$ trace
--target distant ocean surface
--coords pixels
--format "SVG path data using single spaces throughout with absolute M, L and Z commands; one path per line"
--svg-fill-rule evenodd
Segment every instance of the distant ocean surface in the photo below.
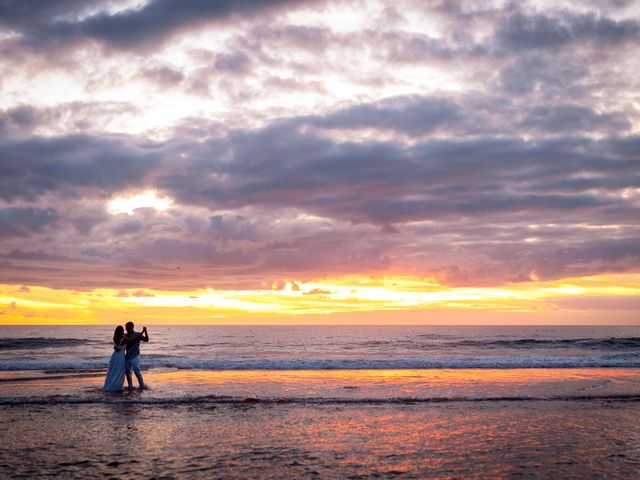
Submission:
M 272 326 L 149 326 L 151 341 L 142 345 L 142 363 L 145 368 L 168 368 L 202 370 L 259 370 L 450 369 L 471 368 L 482 369 L 640 367 L 640 326 L 569 327 L 463 326 Z M 1 326 L 0 331 L 0 371 L 29 370 L 105 370 L 112 351 L 111 340 L 113 328 L 105 326 L 54 327 L 47 326 Z

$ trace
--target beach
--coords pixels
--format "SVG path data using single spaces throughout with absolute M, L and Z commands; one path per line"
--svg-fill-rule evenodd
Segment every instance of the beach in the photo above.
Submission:
M 469 478 L 636 478 L 640 467 L 640 430 L 638 426 L 638 403 L 621 402 L 526 402 L 515 405 L 509 402 L 435 405 L 195 405 L 72 405 L 1 407 L 3 436 L 1 474 L 3 478 L 40 478 L 50 476 L 73 478 Z
M 45 337 L 39 327 L 4 327 L 0 341 L 0 473 L 2 478 L 342 478 L 534 478 L 637 478 L 640 471 L 640 373 L 635 329 L 561 328 L 434 327 L 252 328 L 150 327 L 151 343 L 142 346 L 143 374 L 150 389 L 107 393 L 101 391 L 110 350 L 107 327 L 47 329 Z M 408 368 L 436 363 L 439 368 Z
M 177 372 L 147 373 L 152 389 L 115 394 L 99 393 L 100 377 L 3 382 L 3 403 L 0 407 L 1 454 L 0 475 L 4 478 L 43 478 L 49 476 L 72 478 L 550 478 L 636 478 L 640 468 L 640 395 L 640 370 L 605 372 L 548 371 L 512 372 L 507 377 L 497 372 L 461 371 L 435 372 L 390 371 L 384 377 L 375 372 L 280 372 L 269 387 L 269 372 Z M 553 383 L 568 387 L 562 395 L 552 395 Z M 523 398 L 520 392 L 528 376 L 529 398 Z M 340 395 L 325 396 L 328 384 Z M 618 382 L 605 383 L 604 378 L 619 378 Z M 389 397 L 389 391 L 400 391 L 399 396 Z M 50 385 L 61 381 L 59 392 Z M 239 389 L 252 396 L 237 396 Z M 424 392 L 416 396 L 416 384 Z

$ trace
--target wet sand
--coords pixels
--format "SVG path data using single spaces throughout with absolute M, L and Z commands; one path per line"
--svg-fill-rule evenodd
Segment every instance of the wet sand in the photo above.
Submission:
M 193 404 L 169 405 L 128 404 L 0 406 L 0 427 L 2 431 L 0 478 L 41 478 L 49 476 L 69 478 L 382 478 L 576 478 L 637 478 L 640 468 L 640 408 L 637 402 L 603 401 L 526 401 L 404 405 L 394 404 L 369 405 L 233 404 L 215 405 Z
M 484 369 L 380 370 L 318 370 L 270 371 L 146 370 L 143 377 L 150 390 L 107 394 L 101 391 L 105 372 L 85 371 L 32 371 L 0 372 L 0 403 L 39 401 L 46 403 L 70 401 L 78 403 L 125 402 L 162 402 L 207 401 L 212 402 L 253 400 L 286 402 L 297 401 L 324 403 L 334 401 L 387 401 L 522 400 L 577 399 L 590 398 L 640 398 L 640 369 Z
M 462 478 L 485 479 L 503 478 L 636 479 L 640 472 L 640 374 L 636 369 L 531 370 L 323 371 L 268 372 L 146 371 L 151 390 L 105 395 L 98 390 L 103 378 L 89 372 L 39 372 L 3 374 L 0 381 L 0 478 L 280 478 Z

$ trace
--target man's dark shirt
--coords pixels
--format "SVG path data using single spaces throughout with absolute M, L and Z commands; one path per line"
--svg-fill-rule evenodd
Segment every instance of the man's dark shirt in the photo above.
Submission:
M 142 338 L 142 334 L 135 332 L 131 333 L 133 334 L 128 335 L 128 340 L 134 340 L 132 341 L 128 341 L 126 345 L 126 351 L 125 358 L 128 360 L 132 359 L 136 357 L 140 354 L 140 342 Z

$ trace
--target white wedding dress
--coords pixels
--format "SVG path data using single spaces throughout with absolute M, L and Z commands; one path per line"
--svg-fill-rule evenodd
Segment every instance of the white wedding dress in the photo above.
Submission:
M 125 349 L 124 342 L 120 342 L 118 345 L 118 351 L 114 350 L 110 359 L 104 385 L 103 390 L 106 392 L 118 392 L 122 391 L 125 377 Z

